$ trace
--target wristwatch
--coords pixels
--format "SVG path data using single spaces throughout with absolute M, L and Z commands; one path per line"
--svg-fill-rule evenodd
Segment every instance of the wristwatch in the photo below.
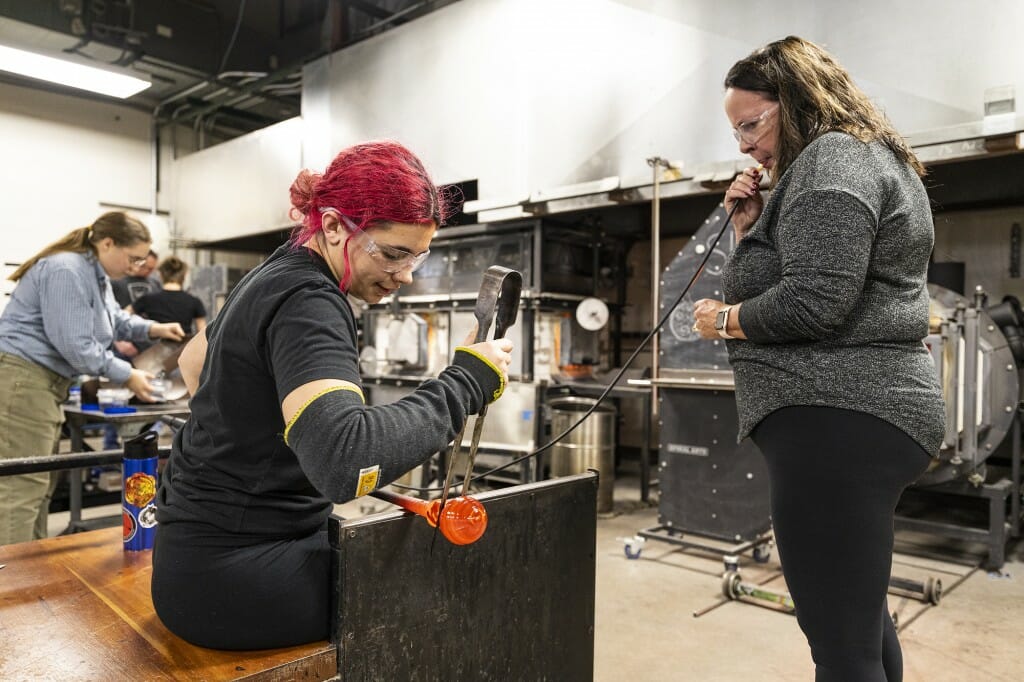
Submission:
M 728 333 L 728 322 L 731 306 L 727 306 L 718 311 L 715 319 L 714 328 L 722 339 L 731 339 L 736 338 Z

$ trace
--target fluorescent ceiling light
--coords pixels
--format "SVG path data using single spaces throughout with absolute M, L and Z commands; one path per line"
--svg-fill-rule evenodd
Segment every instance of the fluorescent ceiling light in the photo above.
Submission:
M 151 86 L 150 82 L 142 79 L 108 70 L 50 57 L 35 53 L 0 45 L 0 70 L 11 72 L 21 75 L 120 98 L 127 98 Z

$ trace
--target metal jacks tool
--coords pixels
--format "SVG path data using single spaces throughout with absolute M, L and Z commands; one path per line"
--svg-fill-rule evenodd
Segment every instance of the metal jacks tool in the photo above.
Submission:
M 739 600 L 791 613 L 795 611 L 794 602 L 788 593 L 776 591 L 758 584 L 749 583 L 742 580 L 736 564 L 727 562 L 727 569 L 722 578 L 722 589 L 724 596 L 731 600 Z M 904 596 L 909 596 L 932 605 L 938 605 L 942 595 L 942 584 L 940 580 L 929 577 L 921 582 L 892 576 L 889 582 L 889 592 Z
M 756 584 L 744 582 L 737 570 L 727 570 L 722 577 L 722 591 L 724 596 L 731 600 L 740 600 L 792 614 L 795 609 L 793 601 L 789 594 L 781 592 Z
M 499 266 L 491 266 L 485 272 L 475 305 L 474 313 L 477 323 L 477 330 L 474 343 L 479 343 L 485 341 L 492 325 L 494 325 L 494 339 L 502 338 L 517 319 L 522 283 L 522 276 L 520 272 Z M 467 468 L 463 480 L 462 495 L 468 494 L 471 479 L 487 409 L 486 403 L 476 417 L 469 451 Z M 442 513 L 452 485 L 453 473 L 466 429 L 467 419 L 454 441 L 452 446 L 438 514 Z
M 933 605 L 939 605 L 943 592 L 942 581 L 938 578 L 928 577 L 921 581 L 893 576 L 891 576 L 889 582 L 889 593 L 909 597 Z

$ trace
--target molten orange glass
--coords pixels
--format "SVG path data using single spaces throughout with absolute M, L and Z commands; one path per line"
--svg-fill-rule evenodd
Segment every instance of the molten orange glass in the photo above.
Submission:
M 375 497 L 389 502 L 424 517 L 431 526 L 438 526 L 440 531 L 449 542 L 456 545 L 466 545 L 477 541 L 485 532 L 487 525 L 487 513 L 482 503 L 471 497 L 458 497 L 447 500 L 439 522 L 438 517 L 441 504 L 439 499 L 431 500 L 423 500 L 387 491 L 379 490 L 370 493 Z
M 440 528 L 443 535 L 452 543 L 458 545 L 466 545 L 477 541 L 485 532 L 487 525 L 487 513 L 483 505 L 475 498 L 464 496 L 448 500 L 441 513 Z

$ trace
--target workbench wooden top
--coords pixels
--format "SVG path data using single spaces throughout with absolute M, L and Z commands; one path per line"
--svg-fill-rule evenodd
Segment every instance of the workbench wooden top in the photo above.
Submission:
M 0 631 L 0 680 L 79 680 L 329 680 L 337 674 L 335 648 L 325 641 L 297 647 L 253 652 L 219 651 L 193 646 L 169 632 L 156 616 L 150 596 L 151 552 L 127 552 L 122 549 L 121 528 L 117 527 L 0 547 Z

